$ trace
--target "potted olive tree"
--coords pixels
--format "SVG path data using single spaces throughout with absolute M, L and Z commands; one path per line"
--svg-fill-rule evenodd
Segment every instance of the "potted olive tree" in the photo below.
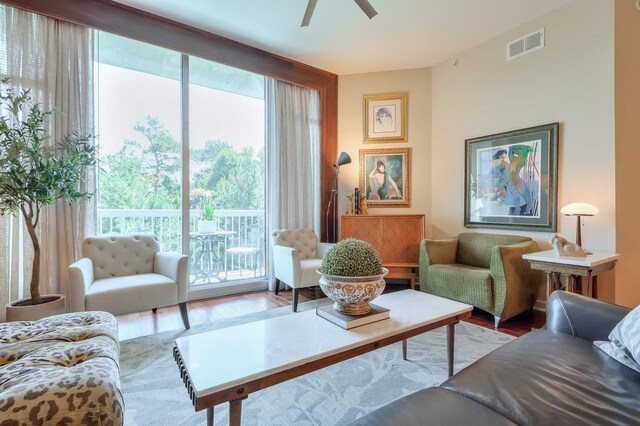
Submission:
M 81 189 L 86 170 L 97 163 L 97 152 L 92 135 L 76 133 L 63 138 L 52 146 L 45 143 L 49 137 L 46 127 L 49 119 L 56 111 L 43 111 L 33 99 L 30 90 L 16 91 L 5 77 L 0 84 L 0 149 L 0 213 L 22 214 L 33 248 L 33 259 L 30 286 L 30 297 L 6 304 L 7 321 L 35 319 L 64 311 L 64 297 L 60 295 L 41 295 L 39 290 L 41 249 L 37 231 L 43 208 L 61 201 L 70 203 L 89 199 L 93 195 Z
M 320 267 L 317 271 L 321 276 L 320 287 L 330 300 L 334 301 L 334 309 L 343 313 L 351 315 L 363 315 L 368 313 L 372 310 L 369 302 L 381 294 L 385 287 L 385 281 L 383 277 L 389 272 L 382 265 L 381 257 L 374 248 L 366 242 L 355 238 L 348 238 L 339 242 L 325 254 Z

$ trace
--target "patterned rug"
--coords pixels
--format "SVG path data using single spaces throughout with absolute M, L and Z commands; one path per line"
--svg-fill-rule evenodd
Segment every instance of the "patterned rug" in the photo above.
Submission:
M 365 414 L 402 396 L 430 386 L 437 385 L 446 380 L 446 332 L 442 327 L 409 340 L 409 361 L 402 361 L 401 343 L 388 346 L 321 370 L 311 373 L 252 394 L 243 402 L 242 425 L 341 425 L 346 424 Z M 193 327 L 190 331 L 176 330 L 133 339 L 121 342 L 121 374 L 125 405 L 125 424 L 133 426 L 150 425 L 206 425 L 205 411 L 195 412 L 180 377 L 172 355 L 172 349 L 175 338 L 182 336 L 292 313 L 289 306 Z M 461 323 L 456 327 L 455 358 L 455 372 L 511 340 L 511 336 L 466 323 Z M 228 425 L 228 403 L 215 407 L 215 425 Z M 307 310 L 328 303 L 327 298 L 299 304 L 299 310 Z

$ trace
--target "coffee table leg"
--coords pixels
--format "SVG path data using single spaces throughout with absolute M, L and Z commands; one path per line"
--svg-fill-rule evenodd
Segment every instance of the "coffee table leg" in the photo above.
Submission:
M 206 409 L 206 412 L 207 426 L 213 426 L 214 424 L 214 407 L 210 407 Z
M 402 346 L 403 360 L 407 360 L 408 358 L 408 349 L 407 344 L 408 346 L 408 339 L 407 341 L 406 339 L 402 341 Z
M 447 324 L 447 346 L 448 368 L 448 375 L 450 378 L 453 374 L 454 362 L 454 351 L 455 329 L 455 324 Z
M 247 399 L 246 395 L 245 397 L 230 401 L 229 406 L 230 413 L 229 414 L 229 426 L 241 426 L 242 400 Z

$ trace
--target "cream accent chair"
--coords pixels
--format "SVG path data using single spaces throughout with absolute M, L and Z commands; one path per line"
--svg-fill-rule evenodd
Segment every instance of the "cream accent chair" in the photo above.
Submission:
M 187 256 L 177 253 L 161 252 L 156 236 L 140 234 L 142 235 L 118 235 L 86 238 L 83 243 L 83 258 L 69 266 L 70 284 L 70 312 L 93 311 L 105 311 L 116 315 L 152 309 L 155 314 L 157 308 L 178 304 L 185 328 L 190 328 L 186 305 L 188 278 L 188 265 Z
M 320 267 L 323 256 L 334 244 L 320 242 L 312 229 L 286 229 L 274 231 L 272 235 L 274 270 L 274 275 L 276 279 L 275 294 L 278 294 L 280 281 L 292 288 L 293 294 L 292 308 L 295 313 L 297 309 L 299 288 L 319 285 L 320 276 L 315 270 Z

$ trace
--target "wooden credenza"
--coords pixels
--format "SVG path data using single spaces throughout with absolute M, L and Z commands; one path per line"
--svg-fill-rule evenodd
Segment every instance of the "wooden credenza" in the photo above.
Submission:
M 342 215 L 341 220 L 341 238 L 357 238 L 365 241 L 372 245 L 380 254 L 384 265 L 389 271 L 387 278 L 409 279 L 411 284 L 411 289 L 415 288 L 415 275 L 414 268 L 419 268 L 419 246 L 424 237 L 424 215 Z

